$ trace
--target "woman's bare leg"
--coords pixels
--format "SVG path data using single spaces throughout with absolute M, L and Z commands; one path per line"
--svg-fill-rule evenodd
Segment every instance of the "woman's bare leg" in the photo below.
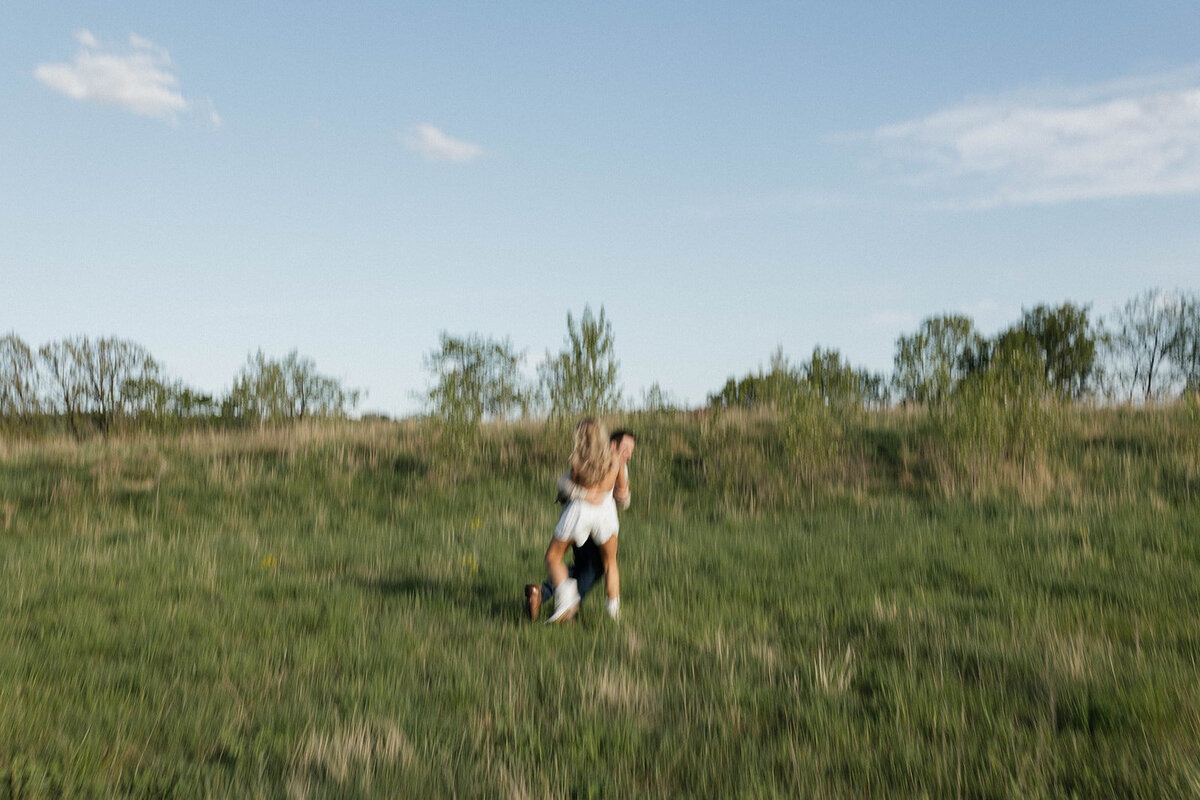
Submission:
M 551 582 L 557 589 L 568 576 L 568 570 L 563 561 L 569 542 L 552 539 L 546 553 L 545 560 Z
M 569 572 L 563 560 L 569 542 L 554 539 L 549 546 L 546 555 L 546 562 L 551 582 L 554 586 L 555 610 L 546 623 L 562 622 L 573 618 L 580 601 L 576 580 L 569 578 Z
M 606 592 L 609 602 L 619 598 L 619 573 L 617 563 L 618 536 L 613 534 L 604 544 L 600 545 L 600 549 L 605 571 Z

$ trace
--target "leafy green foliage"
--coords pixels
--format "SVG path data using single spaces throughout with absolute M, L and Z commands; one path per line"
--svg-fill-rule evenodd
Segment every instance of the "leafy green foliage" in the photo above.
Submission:
M 721 392 L 709 397 L 709 407 L 725 411 L 736 409 L 771 409 L 779 414 L 782 445 L 787 458 L 788 479 L 806 488 L 811 500 L 819 486 L 824 486 L 841 474 L 845 452 L 845 425 L 847 418 L 867 407 L 883 405 L 884 379 L 863 370 L 853 369 L 836 350 L 825 350 L 817 347 L 807 363 L 795 368 L 779 348 L 771 357 L 768 371 L 748 375 L 739 380 L 730 378 Z M 752 493 L 760 492 L 762 487 L 753 487 Z
M 578 323 L 569 311 L 567 321 L 568 330 L 563 349 L 557 355 L 547 352 L 545 360 L 538 369 L 542 398 L 552 416 L 560 418 L 611 413 L 619 407 L 621 400 L 621 389 L 619 383 L 619 363 L 615 357 L 614 338 L 611 324 L 602 305 L 599 315 L 594 315 L 590 306 L 586 306 Z
M 177 429 L 196 423 L 207 423 L 220 413 L 220 403 L 211 395 L 188 386 L 181 381 L 155 376 L 147 376 L 137 379 L 127 379 L 121 390 L 122 397 L 130 409 L 130 416 L 146 427 L 161 430 Z
M 813 383 L 805 383 L 801 390 L 792 395 L 784 411 L 782 422 L 783 440 L 790 464 L 799 478 L 811 490 L 835 476 L 844 444 L 844 428 L 835 415 L 833 407 L 815 388 Z
M 769 369 L 765 372 L 761 369 L 740 379 L 729 378 L 723 388 L 718 392 L 709 396 L 708 403 L 711 407 L 722 409 L 769 407 L 786 407 L 796 395 L 804 391 L 802 374 L 792 366 L 780 347 L 771 356 Z
M 656 381 L 643 393 L 642 410 L 652 413 L 664 413 L 680 411 L 681 407 L 677 400 Z
M 313 417 L 343 417 L 358 404 L 360 391 L 345 388 L 338 379 L 318 374 L 313 359 L 301 356 L 294 350 L 282 359 L 268 358 L 261 350 L 249 358 L 234 380 L 232 389 L 222 404 L 222 412 L 226 417 L 261 426 L 271 423 L 302 420 Z
M 986 367 L 969 375 L 958 384 L 941 410 L 943 432 L 956 469 L 975 483 L 985 483 L 984 474 L 1006 463 L 1024 466 L 1036 460 L 1056 444 L 1060 434 L 1057 393 L 1052 391 L 1041 343 L 1034 335 L 1023 329 L 1015 329 L 1001 336 L 993 347 Z
M 886 405 L 888 394 L 883 376 L 852 367 L 836 350 L 816 347 L 808 361 L 794 367 L 779 347 L 771 357 L 768 370 L 749 374 L 740 379 L 729 378 L 722 389 L 708 398 L 709 406 L 722 409 L 767 407 L 790 408 L 798 403 L 805 404 L 809 396 L 817 398 L 822 404 L 841 413 L 862 408 L 878 408 Z
M 802 377 L 819 399 L 832 409 L 879 408 L 885 406 L 888 400 L 888 392 L 884 377 L 866 370 L 853 368 L 837 350 L 816 347 L 809 360 L 802 368 Z
M 893 382 L 902 400 L 937 407 L 946 400 L 961 378 L 982 360 L 977 354 L 985 348 L 985 341 L 975 330 L 973 322 L 967 316 L 950 314 L 927 318 L 913 335 L 902 336 L 897 340 L 894 361 Z
M 434 415 L 444 422 L 455 426 L 474 426 L 485 420 L 506 420 L 527 414 L 532 395 L 520 370 L 524 355 L 515 351 L 508 340 L 498 341 L 475 334 L 461 339 L 442 332 L 439 349 L 425 356 L 425 368 L 436 377 L 436 383 L 427 391 L 425 398 Z
M 1089 321 L 1087 308 L 1064 303 L 1056 308 L 1040 305 L 1024 312 L 1019 327 L 1037 343 L 1042 355 L 1047 382 L 1057 396 L 1065 400 L 1080 400 L 1090 389 L 1090 381 L 1097 365 L 1097 348 L 1096 335 Z

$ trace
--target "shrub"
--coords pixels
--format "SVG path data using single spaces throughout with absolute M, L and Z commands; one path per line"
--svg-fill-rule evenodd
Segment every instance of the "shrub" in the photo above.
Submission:
M 957 386 L 945 407 L 938 412 L 951 468 L 957 476 L 968 478 L 974 487 L 982 487 L 993 481 L 1002 466 L 1018 466 L 1024 474 L 1029 465 L 1053 447 L 1060 434 L 1060 407 L 1050 391 L 1043 357 L 1037 348 L 1022 345 L 1027 339 L 1013 339 L 1014 345 L 997 347 L 986 369 L 970 375 Z

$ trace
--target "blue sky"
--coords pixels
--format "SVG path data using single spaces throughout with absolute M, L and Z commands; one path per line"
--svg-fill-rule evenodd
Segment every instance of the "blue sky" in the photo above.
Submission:
M 562 344 L 567 312 L 604 305 L 612 320 L 626 393 L 636 399 L 655 380 L 680 400 L 698 403 L 730 377 L 755 369 L 778 345 L 799 361 L 817 345 L 837 347 L 855 364 L 889 371 L 896 337 L 935 312 L 966 312 L 990 334 L 1038 302 L 1088 302 L 1100 314 L 1150 286 L 1197 288 L 1200 262 L 1200 3 L 1119 3 L 452 3 L 50 3 L 9 0 L 0 11 L 0 325 L 35 345 L 71 334 L 118 335 L 144 344 L 179 379 L 221 392 L 252 350 L 309 354 L 321 370 L 369 392 L 362 409 L 406 414 L 429 379 L 421 363 L 443 332 L 509 337 L 535 363 Z

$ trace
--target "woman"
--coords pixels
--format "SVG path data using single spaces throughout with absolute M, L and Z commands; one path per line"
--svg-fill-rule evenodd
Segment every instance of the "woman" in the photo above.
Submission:
M 577 424 L 574 433 L 574 444 L 570 462 L 572 480 L 587 490 L 584 498 L 573 500 L 564 508 L 545 557 L 550 580 L 554 587 L 555 610 L 547 622 L 557 622 L 574 614 L 581 602 L 576 581 L 569 577 L 563 558 L 567 549 L 572 543 L 581 545 L 590 538 L 599 547 L 604 568 L 608 614 L 615 620 L 619 612 L 619 575 L 617 567 L 617 536 L 619 527 L 614 492 L 623 495 L 628 493 L 627 478 L 617 454 L 617 444 L 611 442 L 605 429 L 594 418 L 585 418 Z

